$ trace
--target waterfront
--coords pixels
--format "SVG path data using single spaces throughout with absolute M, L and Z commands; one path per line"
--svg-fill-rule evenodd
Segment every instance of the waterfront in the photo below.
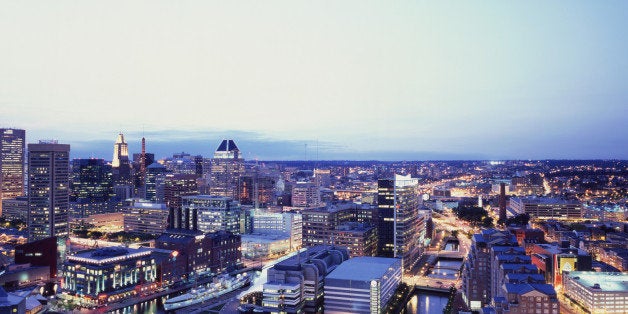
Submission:
M 457 260 L 439 259 L 433 268 L 427 276 L 433 278 L 449 279 L 454 280 L 458 278 L 460 268 L 462 264 L 462 260 Z
M 422 292 L 418 292 L 413 295 L 409 301 L 406 306 L 406 310 L 408 314 L 442 314 L 445 307 L 447 305 L 448 299 L 447 295 L 443 294 L 433 294 Z

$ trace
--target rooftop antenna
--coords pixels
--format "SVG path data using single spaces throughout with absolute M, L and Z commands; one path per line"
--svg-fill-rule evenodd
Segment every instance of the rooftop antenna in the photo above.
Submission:
M 307 143 L 305 143 L 304 146 L 304 161 L 307 161 Z

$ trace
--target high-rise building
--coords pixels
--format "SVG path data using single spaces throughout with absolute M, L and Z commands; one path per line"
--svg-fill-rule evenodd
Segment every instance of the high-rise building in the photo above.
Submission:
M 112 173 L 111 166 L 106 164 L 103 159 L 89 158 L 91 159 L 73 159 L 72 164 L 71 193 L 70 197 L 72 212 L 73 216 L 84 217 L 94 214 L 104 213 L 109 211 L 109 203 L 110 199 L 113 195 Z
M 235 234 L 246 233 L 242 229 L 242 220 L 246 220 L 246 216 L 239 203 L 230 198 L 217 196 L 201 195 L 193 196 L 182 196 L 182 208 L 181 212 L 175 214 L 174 224 L 175 228 L 179 228 L 191 230 L 198 230 L 205 232 L 229 231 Z
M 129 206 L 124 211 L 124 230 L 128 232 L 133 232 L 157 235 L 162 233 L 168 226 L 168 210 L 165 204 L 159 204 L 138 200 L 133 200 Z
M 418 259 L 421 253 L 421 244 L 419 240 L 420 231 L 418 221 L 418 208 L 419 196 L 417 188 L 418 186 L 418 180 L 407 176 L 395 175 L 394 179 L 382 179 L 378 180 L 378 208 L 379 256 L 388 257 L 401 257 L 403 260 L 404 269 L 411 269 Z
M 145 189 L 145 197 L 148 201 L 162 203 L 164 199 L 164 187 L 166 176 L 167 171 L 166 167 L 156 162 L 147 167 L 146 180 L 144 185 Z
M 244 172 L 244 160 L 240 157 L 240 152 L 234 141 L 225 139 L 214 153 L 214 157 L 211 161 L 210 188 L 210 195 L 228 197 L 234 199 L 238 199 L 238 184 L 239 178 Z
M 15 129 L 0 128 L 0 215 L 2 211 L 1 201 L 5 199 L 10 199 L 24 195 L 24 174 L 25 130 Z
M 276 176 L 272 176 L 268 174 L 262 174 L 255 170 L 240 176 L 238 184 L 238 197 L 242 205 L 254 205 L 255 208 L 266 207 L 272 203 L 275 197 L 275 193 L 277 178 Z
M 292 189 L 292 207 L 310 208 L 314 208 L 319 207 L 322 205 L 319 188 L 314 184 L 310 182 L 298 182 Z
M 303 234 L 302 241 L 304 247 L 309 247 L 319 245 L 333 244 L 332 237 L 337 226 L 350 221 L 353 217 L 351 209 L 353 208 L 352 204 L 349 203 L 345 204 L 331 205 L 324 207 L 306 209 L 302 211 Z
M 131 164 L 129 159 L 128 150 L 128 144 L 124 141 L 124 136 L 121 132 L 118 136 L 114 145 L 114 150 L 112 162 L 113 179 L 115 184 L 124 185 L 132 185 L 132 177 Z
M 169 228 L 175 228 L 175 215 L 180 214 L 182 206 L 182 196 L 198 195 L 197 176 L 193 174 L 167 174 L 165 178 L 164 189 L 164 201 L 169 210 Z
M 66 237 L 68 233 L 69 189 L 69 161 L 70 145 L 53 142 L 41 142 L 37 144 L 28 144 L 28 189 L 29 211 L 28 219 L 29 241 L 37 240 L 53 236 Z

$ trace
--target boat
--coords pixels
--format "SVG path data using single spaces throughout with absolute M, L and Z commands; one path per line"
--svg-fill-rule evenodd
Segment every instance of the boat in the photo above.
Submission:
M 236 290 L 250 284 L 251 280 L 251 275 L 245 273 L 234 276 L 222 276 L 217 278 L 216 282 L 212 283 L 207 286 L 203 286 L 191 290 L 185 294 L 167 299 L 164 303 L 164 309 L 168 311 L 190 306 L 210 300 L 221 296 L 225 294 Z

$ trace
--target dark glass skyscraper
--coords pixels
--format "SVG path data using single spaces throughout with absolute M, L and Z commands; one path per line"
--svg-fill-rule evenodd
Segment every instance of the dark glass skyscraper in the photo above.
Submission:
M 0 214 L 2 211 L 2 200 L 13 198 L 24 195 L 24 173 L 25 131 L 18 129 L 10 129 L 0 128 Z
M 30 241 L 42 239 L 52 236 L 64 237 L 68 236 L 69 185 L 69 161 L 70 145 L 53 142 L 41 142 L 37 144 L 28 144 L 28 199 L 29 203 L 28 226 Z
M 382 179 L 378 180 L 378 201 L 379 255 L 386 257 L 399 257 L 403 259 L 403 265 L 405 269 L 410 269 L 417 261 L 421 252 L 421 244 L 419 240 L 418 205 L 419 197 L 417 188 L 418 184 L 418 180 L 410 177 L 410 175 L 406 176 L 395 175 L 395 179 Z
M 91 158 L 92 159 L 74 159 L 72 162 L 72 189 L 71 198 L 73 214 L 82 217 L 94 214 L 103 213 L 108 211 L 110 198 L 114 195 L 113 191 L 112 176 L 112 167 L 106 164 L 104 160 Z

